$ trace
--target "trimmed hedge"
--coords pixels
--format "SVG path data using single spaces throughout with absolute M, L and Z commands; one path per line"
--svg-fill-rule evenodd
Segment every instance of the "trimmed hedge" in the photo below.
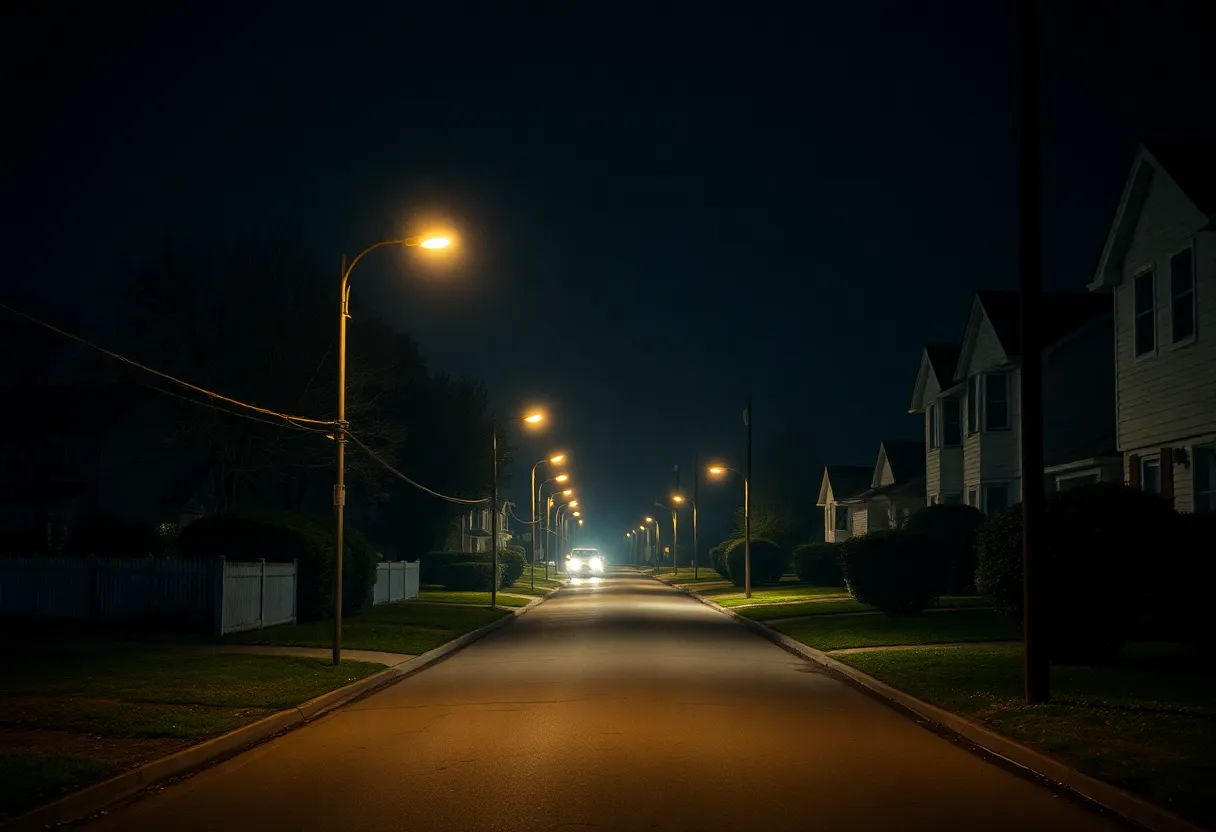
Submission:
M 524 550 L 517 547 L 509 547 L 499 553 L 500 566 L 504 569 L 500 588 L 512 586 L 522 575 L 527 564 L 527 556 Z
M 436 551 L 428 553 L 420 558 L 420 584 L 441 585 L 449 589 L 455 589 L 447 584 L 449 577 L 446 567 L 455 563 L 480 563 L 491 564 L 493 556 L 491 552 Z M 499 566 L 502 577 L 499 589 L 512 585 L 522 574 L 526 561 L 526 556 L 523 551 L 515 547 L 499 550 Z M 487 584 L 486 591 L 490 590 Z
M 975 575 L 977 564 L 975 545 L 976 530 L 985 522 L 985 515 L 977 508 L 961 504 L 941 504 L 924 507 L 912 514 L 903 530 L 928 534 L 935 538 L 941 550 L 943 572 L 941 594 L 952 595 L 974 594 L 975 590 Z
M 443 570 L 443 584 L 446 589 L 456 591 L 479 591 L 490 592 L 492 588 L 491 580 L 493 573 L 493 564 L 487 561 L 479 562 L 456 562 L 446 564 Z M 506 565 L 500 560 L 498 572 L 498 578 L 500 587 L 504 576 Z
M 785 558 L 779 546 L 770 540 L 760 539 L 752 539 L 750 543 L 751 585 L 756 586 L 775 584 L 779 582 L 784 572 Z M 727 545 L 723 557 L 729 578 L 735 586 L 745 586 L 745 561 L 748 547 L 744 546 L 744 539 L 734 539 Z
M 727 540 L 710 549 L 710 564 L 716 573 L 725 579 L 730 581 L 730 575 L 726 565 L 725 553 L 727 548 L 733 541 Z
M 297 614 L 300 621 L 318 621 L 332 616 L 334 607 L 335 537 L 331 519 L 283 511 L 242 511 L 227 512 L 194 520 L 182 531 L 179 539 L 183 554 L 188 557 L 210 557 L 223 556 L 232 561 L 248 561 L 263 558 L 269 562 L 298 562 Z M 344 542 L 343 573 L 343 613 L 356 613 L 365 606 L 375 581 L 376 554 L 363 536 L 348 526 Z
M 941 592 L 941 560 L 935 539 L 927 534 L 897 530 L 882 530 L 852 538 L 840 544 L 842 573 L 851 596 L 859 602 L 875 606 L 887 614 L 903 614 L 919 612 L 929 607 Z
M 1160 581 L 1147 580 L 1155 553 L 1178 549 L 1167 540 L 1171 530 L 1177 528 L 1177 517 L 1167 500 L 1121 484 L 1099 483 L 1052 494 L 1046 502 L 1043 526 L 1044 599 L 1052 660 L 1065 664 L 1104 664 L 1115 657 L 1131 635 L 1137 609 L 1151 606 L 1157 585 L 1176 578 L 1181 586 L 1195 578 L 1162 568 Z M 977 588 L 1020 626 L 1022 612 L 1021 508 L 1019 503 L 984 524 L 976 534 L 978 555 Z M 1166 593 L 1175 604 L 1177 585 Z M 1194 557 L 1194 552 L 1183 552 L 1182 557 Z
M 839 544 L 818 541 L 814 541 L 794 547 L 792 558 L 794 572 L 800 581 L 817 586 L 840 586 L 844 584 L 842 569 L 840 563 L 840 553 Z

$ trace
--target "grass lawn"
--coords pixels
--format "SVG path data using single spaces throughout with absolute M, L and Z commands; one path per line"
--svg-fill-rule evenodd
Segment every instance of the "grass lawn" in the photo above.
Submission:
M 504 611 L 488 609 L 488 593 L 485 593 L 487 607 L 459 606 L 454 604 L 411 602 L 376 606 L 361 614 L 343 619 L 343 645 L 348 648 L 412 654 L 423 653 L 508 614 Z M 237 634 L 227 637 L 228 642 L 321 647 L 332 645 L 332 624 L 326 620 Z
M 843 587 L 822 587 L 790 582 L 782 585 L 757 588 L 753 586 L 752 598 L 748 599 L 741 588 L 729 586 L 719 589 L 709 589 L 697 590 L 700 594 L 725 607 L 733 607 L 751 604 L 767 604 L 784 603 L 820 597 L 833 597 L 848 598 L 847 590 Z
M 529 567 L 525 567 L 524 571 L 511 587 L 501 590 L 513 594 L 520 594 L 534 596 L 543 596 L 565 584 L 565 580 L 558 577 L 554 569 L 549 569 L 549 577 L 545 579 L 545 572 L 543 568 L 537 569 L 535 577 L 535 589 L 532 588 L 532 575 Z
M 319 659 L 205 653 L 159 648 L 153 645 L 118 648 L 95 646 L 8 652 L 0 669 L 0 815 L 20 811 L 65 791 L 103 778 L 127 766 L 143 763 L 183 746 L 225 732 L 377 672 L 383 665 L 349 661 L 336 668 Z
M 766 604 L 761 606 L 746 607 L 736 610 L 739 614 L 752 620 L 765 621 L 790 617 L 875 611 L 873 606 L 862 604 L 850 598 L 826 597 L 799 602 Z M 951 609 L 977 607 L 989 607 L 992 603 L 986 598 L 975 596 L 947 596 L 938 599 L 934 607 L 941 609 Z
M 927 614 L 900 616 L 873 615 L 811 618 L 772 625 L 777 630 L 809 646 L 826 651 L 857 647 L 908 645 L 923 645 L 939 643 L 996 641 L 1018 638 L 1017 631 L 1009 622 L 992 611 L 976 610 L 949 614 Z
M 1202 824 L 1216 826 L 1216 725 L 1216 670 L 1185 649 L 1153 645 L 1130 645 L 1119 662 L 1109 668 L 1059 667 L 1052 668 L 1052 703 L 1030 707 L 1022 702 L 1021 645 L 1009 645 L 862 653 L 839 656 L 840 660 L 912 694 L 953 711 L 974 716 L 990 728 L 1073 764 L 1086 772 L 1139 793 Z
M 419 595 L 418 601 L 434 603 L 445 603 L 470 604 L 489 607 L 491 599 L 491 592 L 457 591 L 422 589 Z M 503 593 L 515 593 L 515 588 L 500 589 L 497 595 L 497 602 L 499 606 L 510 607 L 521 607 L 532 601 L 530 597 L 522 598 L 515 595 Z

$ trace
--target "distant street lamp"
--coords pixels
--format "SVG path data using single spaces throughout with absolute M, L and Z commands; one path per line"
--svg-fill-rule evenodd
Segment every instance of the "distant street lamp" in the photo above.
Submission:
M 555 544 L 560 542 L 560 537 L 557 533 L 557 531 L 550 523 L 550 519 L 555 503 L 555 498 L 559 496 L 565 497 L 569 500 L 575 491 L 571 488 L 567 488 L 557 494 L 553 494 L 549 495 L 546 504 L 545 531 L 546 529 L 546 551 L 549 543 L 549 535 L 554 534 Z M 560 560 L 555 552 L 554 559 L 554 570 L 560 573 Z M 546 575 L 547 577 L 548 559 L 546 555 Z
M 534 579 L 535 577 L 537 528 L 538 491 L 536 484 L 536 469 L 542 464 L 560 464 L 565 458 L 565 454 L 556 454 L 540 460 L 533 465 L 531 471 L 531 508 L 530 523 L 531 545 L 531 588 L 535 589 Z
M 551 483 L 566 484 L 569 480 L 569 474 L 562 473 L 541 483 L 540 487 L 537 489 L 536 498 L 538 505 L 543 499 L 543 495 L 545 486 Z M 544 561 L 545 575 L 546 581 L 548 578 L 548 559 L 547 555 L 549 542 L 548 539 L 548 507 L 546 508 L 545 533 L 545 537 L 542 543 L 542 560 Z M 567 488 L 565 492 L 567 496 L 573 491 Z M 547 506 L 552 506 L 551 498 Z
M 694 580 L 698 578 L 698 521 L 697 504 L 695 498 L 687 501 L 682 495 L 676 494 L 672 496 L 673 503 L 680 504 L 687 502 L 690 504 L 692 511 L 693 535 L 693 547 L 692 558 L 694 569 Z M 694 496 L 696 493 L 696 489 L 695 468 L 694 471 Z
M 645 522 L 654 526 L 655 534 L 653 549 L 655 564 L 656 575 L 661 572 L 661 534 L 660 525 L 657 520 L 649 516 L 645 516 Z
M 744 513 L 745 567 L 745 598 L 751 598 L 750 543 L 750 485 L 748 476 L 736 469 L 719 465 L 715 465 L 708 468 L 710 474 L 717 477 L 723 477 L 728 471 L 738 474 L 744 479 Z
M 342 585 L 343 571 L 345 484 L 345 465 L 344 452 L 348 425 L 345 416 L 346 380 L 346 331 L 349 314 L 350 276 L 356 264 L 368 253 L 378 248 L 390 246 L 419 247 L 432 250 L 446 248 L 451 245 L 451 238 L 435 235 L 424 235 L 376 242 L 363 249 L 348 264 L 344 254 L 341 259 L 340 309 L 338 345 L 338 384 L 337 415 L 333 436 L 337 448 L 336 473 L 333 501 L 336 511 L 336 547 L 332 659 L 333 665 L 339 665 L 341 658 L 342 630 Z
M 498 580 L 497 573 L 499 544 L 498 521 L 498 474 L 499 462 L 497 450 L 498 428 L 517 422 L 522 422 L 529 425 L 538 425 L 544 421 L 544 414 L 538 410 L 528 414 L 499 421 L 492 425 L 492 484 L 491 507 L 492 564 L 491 581 L 491 607 L 495 607 L 498 587 Z
M 678 575 L 678 538 L 677 509 L 673 506 L 667 506 L 656 501 L 653 505 L 670 510 L 672 518 L 673 536 L 672 550 L 673 558 L 673 577 Z M 679 498 L 674 502 L 680 502 L 683 498 Z

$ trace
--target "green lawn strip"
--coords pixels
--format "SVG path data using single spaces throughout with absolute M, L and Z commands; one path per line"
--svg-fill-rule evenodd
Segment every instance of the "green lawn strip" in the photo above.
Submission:
M 1210 786 L 1216 779 L 1216 675 L 1209 664 L 1182 650 L 1166 650 L 1158 646 L 1132 645 L 1117 664 L 1108 668 L 1052 667 L 1052 703 L 1030 707 L 1022 702 L 1021 645 L 1006 645 L 877 652 L 840 655 L 839 660 L 923 699 L 953 711 L 975 717 L 990 728 L 1057 757 L 1091 775 L 1145 795 L 1157 803 L 1205 825 L 1216 825 L 1216 793 Z
M 49 729 L 128 737 L 162 737 L 186 739 L 202 739 L 221 734 L 273 713 L 274 708 L 228 707 L 170 704 L 53 696 L 0 696 L 0 726 L 45 730 Z
M 847 590 L 843 587 L 824 587 L 801 584 L 792 584 L 772 587 L 753 588 L 752 598 L 748 599 L 741 588 L 731 586 L 722 589 L 702 590 L 699 593 L 725 607 L 733 607 L 748 604 L 771 603 L 779 603 L 802 600 L 815 597 L 834 596 L 847 597 Z
M 52 699 L 66 702 L 72 698 L 169 705 L 200 705 L 221 708 L 250 708 L 279 709 L 293 706 L 382 669 L 382 665 L 360 662 L 345 662 L 337 668 L 320 659 L 145 649 L 140 648 L 65 652 L 18 654 L 7 659 L 0 680 L 0 694 Z
M 827 617 L 821 616 L 774 624 L 773 628 L 809 646 L 822 650 L 832 650 L 859 647 L 998 641 L 1017 638 L 1017 630 L 1006 620 L 988 609 L 946 614 L 925 614 L 901 616 L 878 615 Z
M 477 629 L 508 614 L 502 610 L 440 603 L 407 602 L 377 606 L 359 615 L 346 618 L 343 623 L 343 643 L 346 648 L 381 651 L 416 655 L 426 652 L 470 631 Z M 277 627 L 233 635 L 226 638 L 227 642 L 296 646 L 325 647 L 332 645 L 332 622 L 323 621 Z
M 491 599 L 491 592 L 432 590 L 423 589 L 420 593 L 418 601 L 434 603 L 459 603 L 489 606 Z M 504 589 L 497 594 L 497 602 L 500 606 L 513 607 L 521 607 L 530 602 L 531 598 L 522 598 L 503 593 L 511 593 L 513 589 Z
M 760 621 L 816 615 L 851 613 L 874 611 L 875 607 L 863 604 L 847 597 L 828 596 L 823 598 L 799 602 L 765 604 L 758 606 L 737 608 L 736 612 L 747 618 Z M 989 607 L 992 603 L 986 598 L 975 596 L 948 596 L 937 599 L 934 609 L 962 609 L 974 607 Z
M 19 812 L 56 797 L 66 792 L 98 781 L 118 772 L 119 768 L 113 764 L 87 757 L 71 755 L 49 755 L 24 750 L 0 749 L 0 816 Z

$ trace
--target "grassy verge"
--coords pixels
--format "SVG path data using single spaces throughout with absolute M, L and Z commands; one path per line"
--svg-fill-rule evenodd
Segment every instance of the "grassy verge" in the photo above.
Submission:
M 549 569 L 549 578 L 545 578 L 545 572 L 543 568 L 537 568 L 534 581 L 536 588 L 532 588 L 533 580 L 530 567 L 525 567 L 523 574 L 517 579 L 513 585 L 503 590 L 505 592 L 518 595 L 543 596 L 565 584 L 565 580 L 558 577 L 554 569 Z
M 95 646 L 8 653 L 0 671 L 0 815 L 21 811 L 70 789 L 97 781 L 127 766 L 138 765 L 184 745 L 229 731 L 278 710 L 296 705 L 382 669 L 383 665 L 347 661 L 336 668 L 323 661 L 303 658 L 201 653 L 144 646 L 120 648 Z
M 763 621 L 804 616 L 866 612 L 871 612 L 877 610 L 873 606 L 862 604 L 850 598 L 842 598 L 829 596 L 800 602 L 774 603 L 737 609 L 738 614 L 753 620 Z M 989 607 L 992 603 L 986 598 L 974 596 L 948 596 L 937 599 L 934 609 L 963 609 L 977 607 Z
M 374 607 L 359 615 L 346 618 L 343 625 L 343 645 L 348 648 L 411 654 L 423 653 L 508 614 L 501 610 L 455 604 L 407 602 Z M 298 646 L 326 647 L 332 643 L 332 624 L 328 622 L 312 622 L 228 636 L 229 642 Z
M 489 607 L 491 600 L 491 592 L 434 590 L 422 589 L 419 595 L 418 601 L 432 603 L 469 604 Z M 514 588 L 501 589 L 497 594 L 497 602 L 499 606 L 510 607 L 521 607 L 530 602 L 531 598 L 519 596 Z
M 1017 638 L 1017 631 L 1007 620 L 988 610 L 976 610 L 949 614 L 926 614 L 902 616 L 869 616 L 815 617 L 771 625 L 777 630 L 809 646 L 825 651 L 858 647 L 863 647 L 997 641 Z
M 742 589 L 732 586 L 721 588 L 698 590 L 699 593 L 725 607 L 732 607 L 755 604 L 772 604 L 806 600 L 810 598 L 827 597 L 848 598 L 847 591 L 844 587 L 823 587 L 789 582 L 778 586 L 754 588 L 750 599 L 746 598 Z
M 839 656 L 840 660 L 912 694 L 956 712 L 973 716 L 990 728 L 1057 757 L 1090 774 L 1139 793 L 1202 824 L 1216 827 L 1216 792 L 1210 786 L 1216 779 L 1216 675 L 1210 665 L 1184 650 L 1133 644 L 1116 664 L 1108 668 L 1056 667 L 1052 670 L 1053 702 L 1031 707 L 1021 701 L 1021 646 L 1005 645 L 862 653 Z

